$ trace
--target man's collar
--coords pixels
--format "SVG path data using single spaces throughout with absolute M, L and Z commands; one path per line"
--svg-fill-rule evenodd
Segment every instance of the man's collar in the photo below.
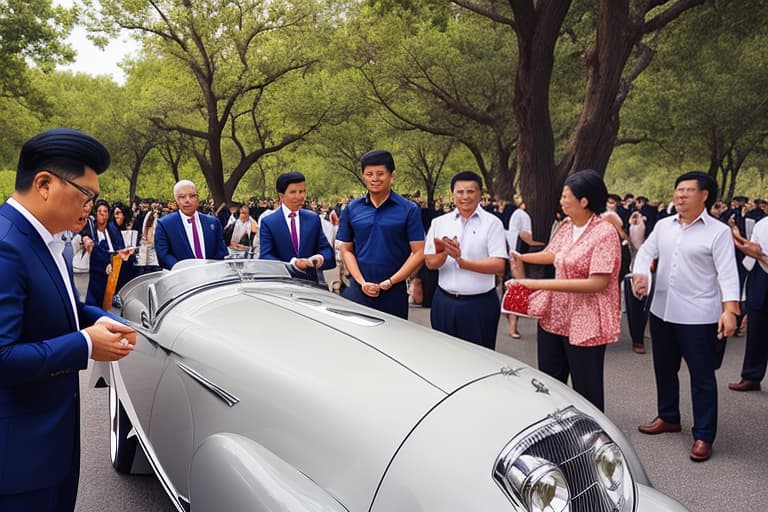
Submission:
M 393 194 L 395 193 L 390 190 L 386 198 L 377 206 L 375 205 L 371 199 L 370 192 L 366 193 L 365 197 L 364 195 L 364 200 L 366 204 L 376 207 L 381 206 L 386 203 L 390 201 L 393 201 Z

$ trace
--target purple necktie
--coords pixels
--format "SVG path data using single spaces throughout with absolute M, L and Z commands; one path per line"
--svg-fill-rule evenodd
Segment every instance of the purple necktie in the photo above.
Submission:
M 199 236 L 196 227 L 195 219 L 194 215 L 187 220 L 191 224 L 193 236 L 194 248 L 195 257 L 198 259 L 202 259 L 203 257 Z
M 294 249 L 296 254 L 298 255 L 299 245 L 296 227 L 296 223 L 295 219 L 296 213 L 292 211 L 289 215 L 291 222 L 291 238 Z

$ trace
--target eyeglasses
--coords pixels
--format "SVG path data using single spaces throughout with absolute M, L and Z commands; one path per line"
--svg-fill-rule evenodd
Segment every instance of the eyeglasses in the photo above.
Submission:
M 63 177 L 49 170 L 48 171 L 49 173 L 57 177 L 63 181 L 70 185 L 86 196 L 86 200 L 84 206 L 92 205 L 97 199 L 99 194 L 92 191 L 80 185 L 73 181 Z

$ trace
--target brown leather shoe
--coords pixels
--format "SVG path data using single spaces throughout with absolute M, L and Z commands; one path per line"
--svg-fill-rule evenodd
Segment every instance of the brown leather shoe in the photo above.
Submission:
M 728 384 L 728 388 L 735 391 L 759 391 L 761 388 L 760 382 L 741 379 L 739 383 L 732 383 Z
M 690 455 L 690 459 L 696 462 L 702 462 L 707 460 L 711 457 L 712 451 L 712 444 L 701 440 L 696 440 L 691 450 Z
M 644 345 L 637 344 L 633 344 L 633 345 L 632 349 L 634 353 L 641 354 L 645 354 L 646 352 Z
M 657 417 L 649 424 L 639 426 L 638 430 L 642 433 L 650 435 L 654 435 L 664 433 L 681 432 L 681 424 L 677 423 L 669 423 Z

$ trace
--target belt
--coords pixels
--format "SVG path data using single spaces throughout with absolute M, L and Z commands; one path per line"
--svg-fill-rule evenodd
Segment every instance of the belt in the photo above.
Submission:
M 465 298 L 476 297 L 488 294 L 496 290 L 493 288 L 485 292 L 474 294 L 468 294 L 448 291 L 438 286 L 438 288 L 444 293 L 452 297 L 457 298 Z

